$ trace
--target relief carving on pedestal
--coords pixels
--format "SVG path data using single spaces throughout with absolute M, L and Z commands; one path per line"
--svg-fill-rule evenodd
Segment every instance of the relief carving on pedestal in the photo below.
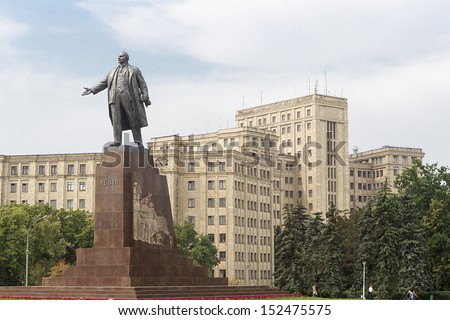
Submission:
M 157 208 L 152 200 L 152 194 L 142 195 L 141 186 L 136 182 L 134 182 L 133 193 L 133 239 L 138 240 L 152 244 L 164 245 L 172 247 L 173 243 L 173 240 L 169 232 L 167 220 L 162 212 L 158 212 L 159 208 Z

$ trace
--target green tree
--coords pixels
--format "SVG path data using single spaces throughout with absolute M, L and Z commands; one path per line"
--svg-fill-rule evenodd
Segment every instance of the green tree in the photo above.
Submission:
M 358 238 L 359 237 L 358 224 L 361 214 L 361 210 L 354 210 L 350 212 L 341 212 L 337 218 L 336 224 L 338 232 L 341 238 L 341 243 L 343 252 L 342 271 L 343 272 L 342 276 L 344 295 L 348 297 L 353 297 L 358 296 L 359 289 L 358 285 L 358 291 L 355 290 L 354 281 L 354 263 Z
M 186 257 L 193 259 L 194 265 L 206 267 L 209 275 L 212 275 L 213 268 L 219 264 L 218 252 L 217 249 L 206 235 L 200 235 L 196 232 L 193 224 L 187 221 L 185 221 L 182 225 L 176 224 L 174 225 L 177 244 L 177 250 L 180 255 Z
M 354 286 L 353 292 L 361 292 L 359 291 L 363 286 L 363 277 L 364 275 L 366 280 L 365 285 L 364 292 L 367 292 L 368 284 L 373 281 L 375 272 L 376 260 L 375 258 L 376 252 L 375 244 L 377 240 L 373 231 L 375 226 L 376 219 L 375 221 L 373 206 L 374 208 L 374 201 L 372 200 L 365 205 L 361 211 L 360 218 L 358 222 L 358 230 L 359 234 L 356 249 L 354 264 L 353 280 Z M 364 272 L 364 264 L 365 266 L 365 275 Z
M 75 260 L 74 250 L 79 247 L 87 247 L 93 244 L 93 228 L 92 215 L 83 211 L 72 211 L 56 210 L 46 205 L 37 204 L 35 205 L 14 205 L 0 206 L 0 285 L 21 285 L 25 284 L 26 246 L 27 232 L 29 241 L 29 277 L 28 285 L 40 284 L 42 276 L 49 276 L 52 267 L 69 257 L 73 257 L 71 263 Z M 76 229 L 74 225 L 80 226 Z
M 431 276 L 427 249 L 427 244 L 417 208 L 410 195 L 404 194 L 398 198 L 400 219 L 402 225 L 400 229 L 400 242 L 398 243 L 401 255 L 400 259 L 401 263 L 398 273 L 400 296 L 413 287 L 420 292 L 428 291 L 431 287 Z
M 410 196 L 417 206 L 417 210 L 425 232 L 431 266 L 434 289 L 441 290 L 450 290 L 450 172 L 448 167 L 440 166 L 437 164 L 423 164 L 417 160 L 411 168 L 407 168 L 397 177 L 396 182 L 398 186 L 400 195 L 406 195 Z
M 200 266 L 206 267 L 210 276 L 213 274 L 213 268 L 219 264 L 218 251 L 214 244 L 210 240 L 207 235 L 199 235 L 197 241 L 192 250 L 192 256 L 195 263 Z
M 400 224 L 397 203 L 394 196 L 390 192 L 386 182 L 382 189 L 376 195 L 373 209 L 375 222 L 373 231 L 375 242 L 375 272 L 374 285 L 380 298 L 394 298 L 397 292 L 398 280 L 398 271 L 400 267 L 400 249 L 398 245 L 400 241 L 400 232 L 399 228 Z
M 65 264 L 74 264 L 76 259 L 75 249 L 80 248 L 89 248 L 93 246 L 94 238 L 94 217 L 92 213 L 81 210 L 67 210 L 62 209 L 58 210 L 55 210 L 53 214 L 58 221 L 60 222 L 62 235 L 66 243 L 66 252 L 64 256 L 64 260 Z
M 323 236 L 324 220 L 321 212 L 316 212 L 308 219 L 307 224 L 305 242 L 305 269 L 306 281 L 311 285 L 309 286 L 316 285 L 317 288 L 321 281 L 324 268 L 324 263 L 323 259 L 324 253 L 324 243 Z
M 275 244 L 275 255 L 277 262 L 277 268 L 274 273 L 275 279 L 274 284 L 282 290 L 290 292 L 302 293 L 306 293 L 309 288 L 309 283 L 306 278 L 304 270 L 305 258 L 306 223 L 308 219 L 306 214 L 306 210 L 300 202 L 292 208 L 284 206 L 284 220 L 281 233 L 279 235 Z
M 344 256 L 342 238 L 338 228 L 338 220 L 339 212 L 333 204 L 326 213 L 326 218 L 327 222 L 324 226 L 323 231 L 323 238 L 324 242 L 323 251 L 323 275 L 319 285 L 324 296 L 336 298 L 342 296 L 343 288 L 343 266 Z

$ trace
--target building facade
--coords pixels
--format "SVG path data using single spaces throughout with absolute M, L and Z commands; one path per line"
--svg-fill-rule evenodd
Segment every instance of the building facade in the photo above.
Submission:
M 100 162 L 100 153 L 87 153 L 85 154 L 63 154 L 0 156 L 0 204 L 4 205 L 17 203 L 22 204 L 47 203 L 54 208 L 75 209 L 80 209 L 93 212 L 95 207 L 95 168 Z
M 284 201 L 284 193 L 281 186 L 282 172 L 287 160 L 277 156 L 276 149 L 278 137 L 268 130 L 246 127 L 221 130 L 215 133 L 181 137 L 177 135 L 164 137 L 153 138 L 148 145 L 153 155 L 156 166 L 167 176 L 172 205 L 172 212 L 175 222 L 180 224 L 189 220 L 200 234 L 207 234 L 218 249 L 220 262 L 213 272 L 216 277 L 228 277 L 231 283 L 238 285 L 267 285 L 272 284 L 273 266 L 273 225 L 281 223 L 281 214 Z
M 398 191 L 395 183 L 396 176 L 401 173 L 403 169 L 413 166 L 414 160 L 423 160 L 424 154 L 421 148 L 411 148 L 387 146 L 381 148 L 358 153 L 357 150 L 349 157 L 350 161 L 349 171 L 350 187 L 350 196 L 349 200 L 350 208 L 361 208 L 369 201 L 374 198 L 377 191 L 387 182 L 390 189 L 395 193 Z
M 292 157 L 294 166 L 298 167 L 298 175 L 293 179 L 298 180 L 301 193 L 296 196 L 310 212 L 322 211 L 326 212 L 332 202 L 340 210 L 349 210 L 348 139 L 348 106 L 347 99 L 315 94 L 307 96 L 256 107 L 237 111 L 235 118 L 237 127 L 254 127 L 267 129 L 279 136 L 278 154 Z

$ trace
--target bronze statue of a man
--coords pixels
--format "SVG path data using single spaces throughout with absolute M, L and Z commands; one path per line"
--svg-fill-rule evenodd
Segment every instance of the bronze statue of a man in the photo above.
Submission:
M 95 94 L 107 88 L 108 88 L 108 96 L 109 114 L 113 128 L 114 142 L 109 146 L 120 146 L 122 142 L 122 132 L 127 129 L 132 131 L 134 141 L 139 147 L 143 147 L 141 128 L 148 126 L 144 104 L 146 107 L 151 104 L 149 99 L 148 88 L 140 70 L 136 67 L 129 64 L 129 55 L 123 51 L 118 54 L 118 60 L 119 66 L 111 70 L 104 79 L 94 86 L 90 88 L 84 87 L 85 91 L 81 95 Z

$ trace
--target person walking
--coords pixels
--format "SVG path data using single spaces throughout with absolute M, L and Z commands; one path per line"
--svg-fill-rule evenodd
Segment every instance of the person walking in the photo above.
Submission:
M 406 295 L 406 299 L 409 300 L 414 300 L 418 299 L 418 296 L 415 291 L 414 288 L 409 289 Z
M 374 291 L 372 283 L 369 287 L 368 292 L 368 299 L 370 300 L 374 300 L 375 289 Z

